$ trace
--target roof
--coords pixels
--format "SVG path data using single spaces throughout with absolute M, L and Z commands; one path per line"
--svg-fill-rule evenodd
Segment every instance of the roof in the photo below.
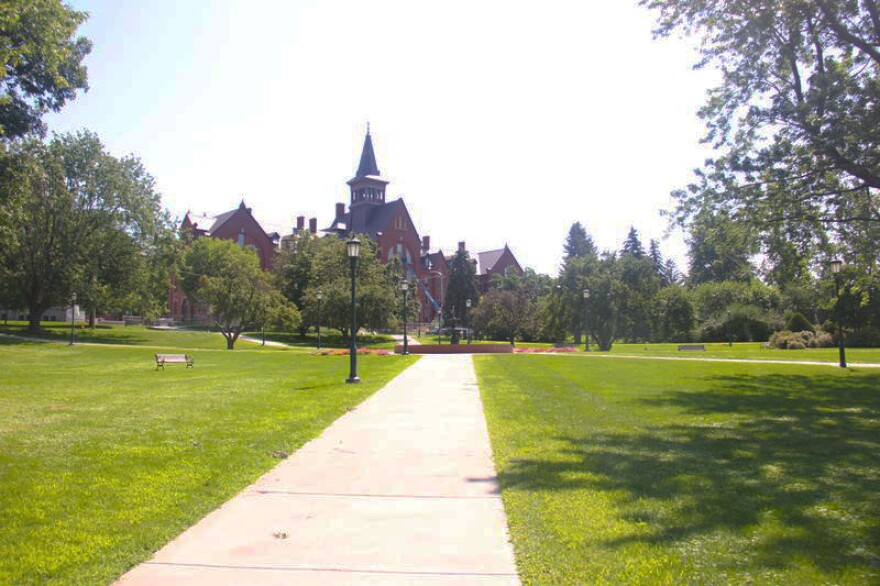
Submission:
M 436 252 L 427 254 L 422 257 L 424 259 L 426 267 L 429 265 L 435 267 L 442 263 L 447 264 L 446 258 L 441 249 Z
M 370 132 L 368 127 L 358 168 L 355 177 L 360 178 L 371 176 L 378 178 L 381 174 L 378 168 L 371 138 Z
M 481 275 L 489 274 L 488 273 L 502 256 L 506 249 L 506 247 L 501 249 L 486 251 L 477 253 L 477 273 Z
M 335 218 L 333 222 L 325 231 L 336 231 L 362 233 L 377 239 L 378 234 L 386 229 L 399 207 L 404 206 L 403 199 L 398 199 L 388 203 L 366 206 L 359 206 L 355 208 L 354 218 L 349 212 Z

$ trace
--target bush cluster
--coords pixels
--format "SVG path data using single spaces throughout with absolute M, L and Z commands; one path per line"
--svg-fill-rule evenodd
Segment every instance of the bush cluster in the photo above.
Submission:
M 809 348 L 830 347 L 834 345 L 834 341 L 832 336 L 825 332 L 820 332 L 816 333 L 809 331 L 804 331 L 794 332 L 787 330 L 782 330 L 771 335 L 769 342 L 770 347 L 780 349 L 792 349 L 792 350 Z

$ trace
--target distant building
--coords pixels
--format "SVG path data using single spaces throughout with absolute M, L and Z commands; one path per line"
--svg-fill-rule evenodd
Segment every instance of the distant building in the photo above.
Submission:
M 503 248 L 477 253 L 475 258 L 477 273 L 479 280 L 479 286 L 481 293 L 486 293 L 490 286 L 492 276 L 498 274 L 505 276 L 516 275 L 523 275 L 524 271 L 507 244 Z
M 279 238 L 277 233 L 267 234 L 254 217 L 250 208 L 242 201 L 237 208 L 214 216 L 197 214 L 187 212 L 180 224 L 180 231 L 183 237 L 192 239 L 206 237 L 235 241 L 241 248 L 249 248 L 255 252 L 260 261 L 260 265 L 263 270 L 270 270 L 273 265 Z M 173 282 L 168 295 L 169 316 L 175 321 L 196 322 L 206 321 L 209 317 L 207 307 L 186 295 L 177 282 Z
M 344 202 L 336 202 L 333 220 L 322 232 L 342 238 L 355 234 L 365 234 L 377 243 L 381 260 L 386 263 L 395 257 L 399 258 L 409 279 L 417 279 L 422 310 L 420 320 L 431 322 L 439 312 L 448 283 L 449 261 L 441 250 L 431 251 L 430 236 L 421 237 L 402 197 L 388 202 L 386 194 L 389 181 L 382 176 L 377 164 L 371 135 L 368 127 L 355 176 L 347 182 L 350 198 L 347 209 Z M 181 232 L 194 238 L 203 237 L 221 238 L 238 242 L 240 246 L 252 248 L 260 258 L 261 265 L 266 271 L 272 268 L 275 252 L 287 239 L 275 233 L 267 234 L 243 202 L 237 209 L 214 216 L 198 215 L 188 212 L 181 223 Z M 507 245 L 500 249 L 477 253 L 474 257 L 481 291 L 486 293 L 493 274 L 523 274 L 523 269 Z M 175 283 L 169 294 L 169 310 L 172 318 L 178 321 L 199 321 L 207 318 L 207 311 L 187 297 Z M 305 230 L 305 216 L 297 216 L 294 233 Z M 308 228 L 310 232 L 317 233 L 317 218 L 310 218 Z

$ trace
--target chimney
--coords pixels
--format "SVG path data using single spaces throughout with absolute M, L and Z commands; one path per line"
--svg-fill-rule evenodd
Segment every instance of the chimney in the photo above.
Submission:
M 305 217 L 303 216 L 298 216 L 296 219 L 296 231 L 298 232 L 303 230 L 304 228 Z
M 315 234 L 317 233 L 317 218 L 314 217 L 309 220 L 309 229 L 310 233 Z
M 337 203 L 336 204 L 336 218 L 338 218 L 342 217 L 345 213 L 345 204 L 341 202 Z
M 427 236 L 423 236 L 422 241 L 422 249 L 424 252 L 428 252 L 430 248 L 430 236 L 425 235 Z
M 458 251 L 464 253 L 466 250 L 465 243 L 464 241 L 460 241 L 458 244 Z

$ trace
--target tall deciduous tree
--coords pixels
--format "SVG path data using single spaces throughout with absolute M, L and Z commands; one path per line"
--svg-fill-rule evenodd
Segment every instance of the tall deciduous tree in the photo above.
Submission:
M 297 326 L 300 318 L 297 308 L 283 297 L 273 285 L 269 274 L 260 269 L 259 259 L 252 251 L 241 247 L 232 241 L 209 238 L 199 238 L 186 250 L 181 284 L 185 292 L 200 302 L 207 304 L 211 315 L 227 342 L 227 349 L 232 350 L 242 332 L 262 328 L 272 323 L 284 323 L 285 329 Z
M 659 35 L 685 34 L 698 38 L 702 58 L 697 66 L 713 66 L 721 72 L 722 83 L 712 91 L 700 114 L 707 127 L 706 139 L 719 151 L 688 188 L 674 193 L 678 204 L 673 216 L 685 225 L 702 212 L 728 211 L 732 220 L 748 222 L 769 249 L 769 257 L 781 270 L 774 280 L 796 278 L 803 272 L 801 253 L 822 254 L 809 248 L 821 246 L 824 233 L 840 239 L 842 225 L 864 230 L 880 221 L 880 144 L 877 138 L 880 97 L 880 6 L 875 0 L 641 0 L 641 4 L 657 11 Z M 782 240 L 800 240 L 800 250 L 780 245 Z M 876 270 L 877 258 L 862 270 Z
M 154 309 L 163 303 L 171 254 L 170 224 L 149 176 L 135 158 L 117 159 L 108 154 L 93 133 L 56 136 L 48 145 L 34 139 L 12 143 L 4 156 L 0 157 L 0 270 L 0 279 L 9 284 L 15 301 L 28 308 L 32 333 L 38 331 L 40 316 L 51 306 L 66 303 L 72 291 L 80 290 L 82 302 L 89 308 L 114 298 L 119 305 L 152 299 Z
M 321 320 L 323 325 L 340 331 L 346 341 L 350 334 L 350 292 L 351 288 L 350 265 L 344 240 L 331 237 L 312 239 L 307 253 L 312 260 L 302 262 L 310 265 L 307 271 L 303 269 L 303 274 L 308 274 L 297 287 L 302 287 L 302 304 L 308 323 L 315 323 L 317 312 L 317 291 L 322 291 Z M 357 316 L 356 331 L 365 328 L 376 330 L 386 328 L 397 319 L 399 283 L 403 273 L 399 264 L 395 270 L 387 270 L 377 256 L 377 245 L 366 235 L 357 235 L 362 244 L 361 252 L 357 265 Z M 293 290 L 286 284 L 286 290 Z
M 755 252 L 757 247 L 751 230 L 746 225 L 732 221 L 724 211 L 714 213 L 707 209 L 700 212 L 694 217 L 687 239 L 690 260 L 689 281 L 694 285 L 710 282 L 737 281 L 746 282 L 752 279 L 754 271 L 749 259 L 749 255 Z
M 77 28 L 87 19 L 87 13 L 74 10 L 59 0 L 4 0 L 0 5 L 0 135 L 8 139 L 31 133 L 41 134 L 45 129 L 40 117 L 48 111 L 58 111 L 81 90 L 87 89 L 87 73 L 82 61 L 91 49 L 91 42 L 83 37 L 75 38 Z

